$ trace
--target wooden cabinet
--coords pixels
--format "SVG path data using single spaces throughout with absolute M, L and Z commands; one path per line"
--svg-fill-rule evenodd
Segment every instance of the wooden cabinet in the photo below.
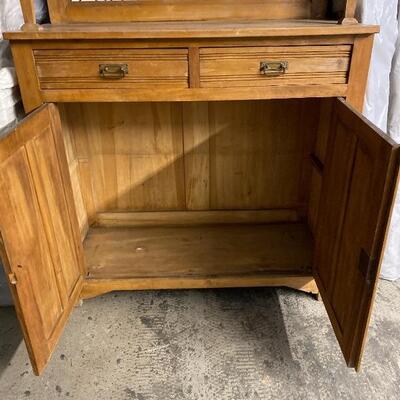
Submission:
M 72 24 L 37 27 L 27 25 L 23 30 L 5 34 L 11 43 L 25 108 L 32 113 L 0 141 L 0 210 L 1 252 L 35 373 L 42 372 L 77 300 L 116 290 L 285 286 L 316 294 L 320 291 L 347 364 L 359 369 L 375 292 L 386 230 L 399 169 L 399 146 L 360 115 L 374 34 L 378 27 L 328 22 L 288 20 L 303 15 L 325 15 L 326 2 L 292 1 L 280 9 L 288 19 L 285 23 L 253 18 L 249 20 L 185 22 L 186 1 L 175 5 L 181 22 L 155 22 L 168 2 L 124 2 L 120 7 L 128 11 L 134 7 L 145 22 L 122 24 Z M 115 21 L 117 8 L 104 4 L 86 5 L 69 3 L 66 13 L 60 14 L 59 2 L 49 1 L 54 21 L 78 22 L 79 18 L 94 19 L 94 11 L 109 7 Z M 278 9 L 266 0 L 263 18 L 271 18 Z M 351 22 L 353 3 L 348 2 L 344 12 L 345 21 Z M 228 11 L 215 2 L 214 12 L 221 17 Z M 234 12 L 242 15 L 244 2 L 235 2 Z M 29 23 L 29 2 L 24 2 L 25 12 Z

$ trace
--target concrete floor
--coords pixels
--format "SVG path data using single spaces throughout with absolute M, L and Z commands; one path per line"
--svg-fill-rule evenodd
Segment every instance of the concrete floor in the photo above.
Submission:
M 61 340 L 44 374 L 38 378 L 32 374 L 13 308 L 0 308 L 0 400 L 31 399 L 50 400 L 59 398 L 108 400 L 115 399 L 148 400 L 189 399 L 221 400 L 248 399 L 400 399 L 400 284 L 381 281 L 362 371 L 359 375 L 346 368 L 322 303 L 314 300 L 309 296 L 287 289 L 239 289 L 191 291 L 120 292 L 85 301 L 82 306 L 75 309 Z

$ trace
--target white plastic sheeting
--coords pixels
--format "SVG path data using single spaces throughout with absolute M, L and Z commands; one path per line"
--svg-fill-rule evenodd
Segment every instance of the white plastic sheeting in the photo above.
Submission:
M 399 14 L 400 0 L 361 0 L 359 6 L 359 17 L 362 23 L 381 25 L 381 31 L 375 38 L 365 102 L 364 112 L 365 116 L 384 131 L 391 135 L 396 141 L 400 142 L 400 47 L 399 24 Z M 388 236 L 386 249 L 382 266 L 382 277 L 391 280 L 400 278 L 400 192 L 398 192 Z
M 400 278 L 400 184 L 397 195 L 387 242 L 387 248 L 383 264 L 383 277 L 393 280 Z M 390 86 L 391 88 L 389 100 L 388 131 L 395 140 L 400 143 L 400 18 L 398 18 L 398 28 L 399 34 L 397 39 L 396 48 L 392 64 L 392 69 L 390 79 Z M 398 15 L 400 15 L 400 0 L 399 3 L 399 11 Z
M 18 92 L 17 81 L 14 68 L 12 64 L 11 56 L 8 44 L 5 40 L 0 40 L 0 129 L 17 119 L 17 109 L 16 104 L 21 100 Z M 23 22 L 21 11 L 18 0 L 4 0 L 0 2 L 0 24 L 1 32 L 12 29 L 18 28 Z M 0 34 L 0 39 L 2 39 L 2 34 Z
M 8 43 L 2 40 L 2 32 L 17 29 L 21 27 L 23 23 L 23 18 L 19 0 L 0 0 L 0 68 L 8 67 L 12 67 L 11 55 L 9 49 Z M 38 22 L 43 22 L 47 17 L 47 11 L 46 0 L 35 0 L 36 12 L 36 18 Z

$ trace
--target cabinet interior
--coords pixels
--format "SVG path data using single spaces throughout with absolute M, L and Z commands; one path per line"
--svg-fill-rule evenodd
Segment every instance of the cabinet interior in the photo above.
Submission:
M 328 127 L 329 99 L 292 99 L 286 100 L 251 101 L 145 103 L 67 103 L 59 104 L 67 156 L 85 254 L 87 279 L 179 278 L 222 276 L 227 277 L 271 275 L 311 275 L 315 223 L 320 185 L 320 175 L 311 162 L 310 155 L 315 153 L 322 162 Z

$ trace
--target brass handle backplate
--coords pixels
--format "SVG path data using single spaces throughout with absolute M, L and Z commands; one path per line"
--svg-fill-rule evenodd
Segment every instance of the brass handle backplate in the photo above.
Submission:
M 107 79 L 120 79 L 124 78 L 127 73 L 128 75 L 128 65 L 126 64 L 100 64 L 99 67 L 99 73 L 102 78 Z
M 261 61 L 260 64 L 260 73 L 261 75 L 272 76 L 277 76 L 285 74 L 288 68 L 288 62 L 286 61 Z

